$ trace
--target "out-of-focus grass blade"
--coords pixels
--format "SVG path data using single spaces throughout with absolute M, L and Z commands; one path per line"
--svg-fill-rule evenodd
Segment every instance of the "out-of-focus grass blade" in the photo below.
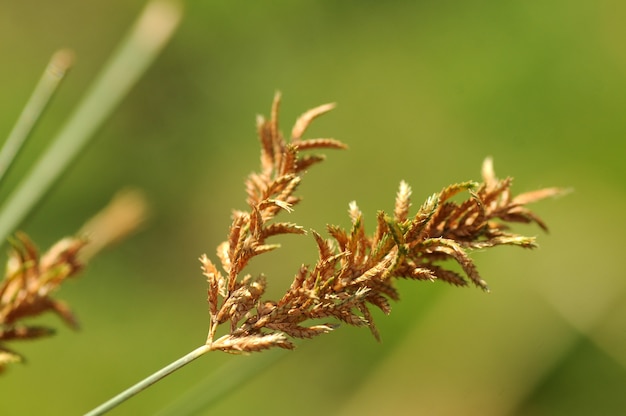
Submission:
M 72 65 L 74 60 L 73 52 L 66 50 L 59 50 L 52 57 L 37 85 L 19 117 L 14 127 L 7 138 L 0 152 L 0 183 L 23 145 L 63 79 L 65 75 Z
M 67 122 L 31 170 L 9 197 L 0 211 L 0 241 L 4 241 L 8 235 L 15 229 L 60 175 L 68 166 L 93 136 L 96 131 L 153 61 L 175 31 L 182 16 L 182 6 L 178 1 L 156 0 L 148 4 L 127 36 L 105 66 Z

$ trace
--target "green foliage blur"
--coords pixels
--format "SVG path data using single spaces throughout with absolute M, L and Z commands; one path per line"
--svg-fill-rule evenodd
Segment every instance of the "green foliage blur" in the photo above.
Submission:
M 52 315 L 38 321 L 59 329 L 53 338 L 9 345 L 27 357 L 26 365 L 14 365 L 0 377 L 0 415 L 81 414 L 204 342 L 208 324 L 205 283 L 197 259 L 203 252 L 214 258 L 215 246 L 227 236 L 231 209 L 245 209 L 244 177 L 259 166 L 254 116 L 268 113 L 275 90 L 283 91 L 282 130 L 288 134 L 295 118 L 309 107 L 337 101 L 337 109 L 317 121 L 307 137 L 334 137 L 348 143 L 350 151 L 327 152 L 327 161 L 308 172 L 298 193 L 305 198 L 288 220 L 322 232 L 326 223 L 347 225 L 347 204 L 355 199 L 372 225 L 378 209 L 391 211 L 397 186 L 403 178 L 413 187 L 414 207 L 447 184 L 479 178 L 483 157 L 494 156 L 496 174 L 515 177 L 514 191 L 523 192 L 546 186 L 572 187 L 573 194 L 533 206 L 550 227 L 550 235 L 531 225 L 514 230 L 539 237 L 540 250 L 530 251 L 504 247 L 473 255 L 492 293 L 425 282 L 400 282 L 402 298 L 390 316 L 375 315 L 384 342 L 378 344 L 366 329 L 342 327 L 331 334 L 301 343 L 299 348 L 201 414 L 346 415 L 618 415 L 626 409 L 626 270 L 621 258 L 626 227 L 625 111 L 626 107 L 626 2 L 569 0 L 517 2 L 477 1 L 313 1 L 235 2 L 206 0 L 187 2 L 185 19 L 171 43 L 102 129 L 98 136 L 22 227 L 43 248 L 76 230 L 120 188 L 131 186 L 146 190 L 153 217 L 139 234 L 97 257 L 79 279 L 67 283 L 58 294 L 79 317 L 83 330 L 73 333 Z M 53 51 L 65 46 L 74 49 L 78 61 L 0 192 L 3 199 L 56 132 L 145 4 L 140 0 L 25 2 L 12 0 L 0 3 L 0 138 L 7 135 Z M 255 360 L 213 352 L 123 404 L 112 415 L 151 415 L 178 399 L 209 374 L 232 360 Z M 282 237 L 283 248 L 250 265 L 250 273 L 266 273 L 273 299 L 287 288 L 300 263 L 313 263 L 316 253 L 312 237 Z

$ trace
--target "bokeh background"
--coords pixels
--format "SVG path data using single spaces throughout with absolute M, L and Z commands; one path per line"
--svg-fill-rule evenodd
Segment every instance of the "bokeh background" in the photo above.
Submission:
M 551 226 L 549 235 L 532 225 L 515 230 L 540 237 L 536 252 L 507 247 L 473 254 L 492 291 L 488 295 L 474 288 L 458 289 L 439 283 L 399 282 L 402 298 L 389 317 L 375 315 L 384 341 L 378 344 L 365 329 L 343 327 L 329 335 L 307 341 L 200 414 L 399 415 L 619 415 L 626 410 L 626 270 L 623 259 L 626 203 L 626 48 L 626 3 L 606 0 L 494 1 L 309 1 L 188 1 L 184 20 L 170 44 L 52 191 L 22 226 L 44 248 L 77 229 L 119 189 L 130 185 L 145 190 L 152 206 L 152 218 L 139 234 L 95 259 L 85 274 L 63 287 L 58 296 L 70 304 L 83 325 L 79 333 L 65 328 L 55 316 L 36 320 L 58 328 L 58 335 L 45 340 L 9 345 L 29 358 L 25 365 L 14 365 L 0 379 L 0 415 L 79 415 L 205 341 L 207 327 L 206 286 L 197 259 L 202 252 L 214 256 L 214 247 L 226 236 L 231 208 L 244 209 L 243 178 L 258 166 L 255 115 L 268 113 L 275 90 L 283 91 L 282 131 L 290 131 L 292 121 L 306 109 L 327 102 L 338 102 L 338 108 L 315 123 L 309 137 L 335 137 L 349 144 L 349 152 L 327 152 L 328 160 L 308 173 L 299 191 L 306 198 L 288 220 L 322 231 L 327 223 L 347 225 L 347 203 L 356 199 L 371 225 L 378 209 L 391 210 L 400 179 L 413 185 L 414 205 L 449 183 L 479 178 L 483 157 L 493 155 L 497 174 L 515 177 L 514 190 L 522 192 L 550 185 L 574 189 L 567 197 L 538 203 L 534 209 Z M 145 4 L 140 0 L 35 2 L 10 0 L 0 3 L 0 136 L 7 135 L 51 54 L 63 46 L 76 51 L 77 63 L 0 192 L 4 199 L 60 127 Z M 258 359 L 211 353 L 114 410 L 115 415 L 152 414 L 178 400 L 210 374 L 234 361 Z M 270 295 L 276 297 L 285 290 L 301 262 L 313 263 L 316 251 L 311 237 L 281 238 L 284 248 L 252 263 L 251 272 L 264 271 L 270 278 Z

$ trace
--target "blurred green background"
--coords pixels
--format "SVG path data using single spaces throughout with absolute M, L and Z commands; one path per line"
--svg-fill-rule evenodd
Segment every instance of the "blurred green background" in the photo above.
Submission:
M 493 292 L 454 288 L 438 283 L 400 282 L 401 297 L 389 317 L 375 315 L 384 341 L 378 344 L 365 329 L 344 328 L 305 343 L 202 414 L 396 415 L 619 415 L 626 409 L 626 272 L 622 257 L 626 206 L 626 48 L 626 3 L 615 1 L 334 1 L 262 2 L 188 1 L 184 20 L 171 43 L 98 134 L 96 138 L 22 227 L 44 248 L 77 229 L 119 189 L 131 185 L 145 190 L 152 206 L 152 219 L 140 234 L 96 258 L 82 277 L 64 286 L 57 296 L 70 304 L 84 327 L 76 334 L 51 315 L 36 321 L 59 328 L 55 338 L 9 345 L 29 358 L 25 365 L 15 365 L 0 377 L 0 415 L 66 415 L 83 413 L 204 342 L 208 325 L 205 282 L 196 259 L 204 252 L 214 257 L 214 247 L 226 237 L 231 208 L 245 209 L 244 177 L 258 166 L 255 114 L 268 114 L 275 89 L 283 92 L 282 130 L 287 133 L 296 117 L 306 109 L 327 102 L 338 102 L 338 108 L 315 123 L 308 137 L 335 137 L 349 144 L 349 152 L 327 152 L 328 160 L 308 173 L 298 193 L 306 199 L 288 219 L 321 231 L 326 223 L 347 225 L 347 203 L 356 199 L 371 226 L 377 209 L 392 210 L 397 185 L 403 178 L 413 186 L 414 205 L 449 183 L 479 178 L 483 157 L 493 155 L 497 174 L 515 177 L 514 191 L 522 192 L 545 186 L 571 187 L 575 191 L 562 199 L 543 201 L 534 207 L 551 227 L 547 235 L 533 225 L 515 230 L 539 237 L 540 249 L 532 252 L 508 247 L 473 254 Z M 56 132 L 144 6 L 141 0 L 0 2 L 0 135 L 6 137 L 53 51 L 68 46 L 77 53 L 77 63 L 0 192 L 3 199 Z M 180 398 L 209 374 L 234 360 L 257 360 L 213 352 L 112 411 L 116 415 L 152 414 Z M 313 263 L 316 253 L 312 238 L 286 236 L 283 248 L 251 264 L 251 272 L 264 271 L 270 278 L 270 295 L 276 297 L 285 290 L 301 262 Z

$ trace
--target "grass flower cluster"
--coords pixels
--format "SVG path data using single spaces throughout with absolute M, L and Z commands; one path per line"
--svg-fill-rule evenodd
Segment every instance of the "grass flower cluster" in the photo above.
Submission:
M 259 117 L 257 126 L 261 149 L 261 171 L 250 175 L 246 182 L 248 212 L 235 211 L 228 238 L 216 249 L 222 271 L 205 255 L 201 256 L 202 269 L 207 278 L 210 327 L 207 342 L 211 349 L 232 352 L 250 352 L 274 347 L 294 349 L 293 338 L 309 338 L 332 331 L 340 323 L 368 327 L 376 339 L 380 338 L 370 310 L 373 306 L 388 314 L 391 310 L 390 301 L 400 299 L 393 282 L 397 279 L 439 280 L 458 286 L 473 284 L 481 289 L 489 290 L 467 252 L 502 245 L 510 245 L 533 248 L 536 239 L 508 232 L 508 223 L 535 223 L 546 229 L 542 220 L 526 208 L 526 204 L 561 193 L 556 187 L 512 196 L 510 189 L 512 178 L 496 179 L 491 159 L 485 160 L 482 171 L 483 183 L 465 182 L 451 185 L 427 198 L 415 213 L 411 213 L 411 188 L 404 181 L 400 183 L 393 213 L 378 212 L 376 229 L 369 236 L 364 227 L 363 214 L 354 201 L 348 205 L 352 227 L 347 230 L 329 224 L 327 231 L 331 238 L 327 239 L 312 231 L 318 250 L 318 261 L 311 267 L 304 265 L 298 270 L 288 291 L 276 301 L 263 298 L 267 283 L 266 276 L 252 276 L 243 272 L 250 259 L 279 247 L 267 240 L 281 234 L 305 234 L 305 228 L 292 223 L 274 220 L 278 213 L 291 210 L 301 200 L 295 193 L 305 171 L 311 166 L 323 160 L 323 156 L 308 154 L 310 150 L 347 148 L 342 142 L 328 138 L 302 139 L 306 129 L 314 119 L 332 109 L 332 104 L 323 105 L 306 112 L 296 121 L 289 140 L 285 140 L 279 129 L 280 94 L 274 98 L 270 120 Z M 227 334 L 214 340 L 217 329 L 222 324 L 230 326 Z M 462 192 L 468 193 L 467 199 L 457 203 L 451 198 Z M 457 263 L 463 273 L 456 272 L 447 260 Z

